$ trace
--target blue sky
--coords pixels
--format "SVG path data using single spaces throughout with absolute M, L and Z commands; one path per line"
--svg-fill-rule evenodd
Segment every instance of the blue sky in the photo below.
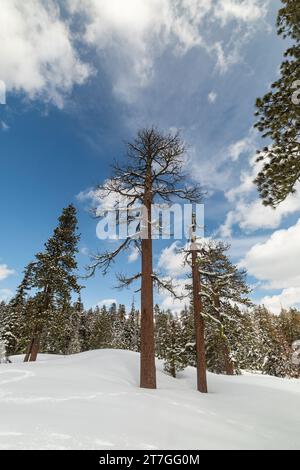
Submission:
M 290 199 L 275 212 L 262 206 L 251 182 L 257 170 L 253 157 L 261 144 L 260 137 L 252 130 L 255 98 L 266 92 L 270 83 L 276 78 L 286 43 L 276 35 L 275 20 L 280 1 L 256 0 L 179 0 L 175 2 L 168 0 L 123 1 L 85 0 L 81 1 L 37 0 L 1 0 L 0 32 L 1 46 L 0 77 L 7 89 L 6 104 L 0 106 L 0 154 L 1 162 L 0 185 L 0 201 L 2 222 L 0 236 L 0 295 L 3 299 L 13 293 L 21 279 L 23 269 L 51 234 L 62 208 L 71 202 L 77 206 L 81 239 L 79 262 L 81 274 L 89 261 L 88 254 L 107 247 L 96 238 L 96 223 L 88 213 L 89 200 L 80 196 L 110 175 L 110 162 L 117 158 L 124 158 L 124 142 L 131 139 L 139 128 L 153 124 L 164 130 L 181 129 L 183 138 L 189 143 L 190 176 L 206 190 L 206 234 L 232 241 L 232 259 L 249 269 L 249 280 L 255 287 L 254 300 L 262 300 L 276 312 L 281 305 L 290 306 L 300 304 L 300 284 L 297 265 L 293 262 L 300 233 L 299 219 L 300 203 L 298 195 Z M 114 271 L 135 272 L 139 262 L 128 264 L 126 255 L 120 259 L 120 264 L 104 279 L 100 273 L 86 283 L 82 298 L 89 307 L 107 299 L 116 299 L 129 304 L 135 294 L 131 291 L 119 292 L 114 289 Z M 171 271 L 165 258 L 172 264 L 176 255 L 172 248 L 165 257 L 161 252 L 167 245 L 157 244 L 155 258 L 165 272 Z M 164 306 L 172 306 L 172 300 L 165 295 L 160 300 Z M 285 247 L 280 255 L 278 247 Z

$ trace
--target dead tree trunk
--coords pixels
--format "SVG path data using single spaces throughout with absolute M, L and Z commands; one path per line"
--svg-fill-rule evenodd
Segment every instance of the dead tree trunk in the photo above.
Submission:
M 204 322 L 202 315 L 201 289 L 200 276 L 197 261 L 197 252 L 194 248 L 192 251 L 192 266 L 193 288 L 193 296 L 194 316 L 195 326 L 196 348 L 197 376 L 197 388 L 199 392 L 204 393 L 208 392 L 207 386 L 206 365 L 205 341 Z
M 153 264 L 152 241 L 151 198 L 151 191 L 150 187 L 151 181 L 151 174 L 149 169 L 149 180 L 146 184 L 144 207 L 142 235 L 142 239 L 141 243 L 142 247 L 142 268 L 141 291 L 141 357 L 140 384 L 141 388 L 156 389 L 155 345 L 154 331 L 153 292 Z

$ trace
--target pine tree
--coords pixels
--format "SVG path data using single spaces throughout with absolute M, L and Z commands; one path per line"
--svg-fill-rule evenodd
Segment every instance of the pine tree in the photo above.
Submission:
M 81 346 L 81 351 L 86 351 L 96 349 L 98 349 L 97 343 L 95 338 L 97 338 L 98 327 L 96 325 L 96 321 L 93 309 L 89 309 L 88 311 L 83 313 L 81 317 L 81 321 L 79 329 L 79 333 Z
M 175 378 L 177 377 L 177 374 L 187 366 L 185 351 L 185 346 L 183 341 L 182 332 L 182 328 L 179 320 L 174 315 L 170 314 L 169 316 L 168 327 L 163 333 L 162 337 L 164 344 L 165 349 L 164 366 L 165 371 Z
M 0 338 L 5 345 L 7 357 L 16 354 L 20 353 L 23 324 L 22 312 L 10 303 L 7 306 L 4 302 L 0 302 Z
M 185 361 L 189 366 L 195 367 L 197 366 L 196 357 L 195 331 L 194 326 L 194 314 L 192 305 L 188 306 L 190 307 L 185 306 L 184 310 L 180 313 L 180 318 L 182 329 L 182 338 L 184 347 Z
M 238 306 L 234 306 L 232 312 L 227 312 L 234 321 L 226 318 L 224 319 L 225 323 L 225 328 L 232 353 L 232 358 L 236 372 L 243 370 L 251 370 L 255 371 L 259 369 L 260 346 L 253 319 L 251 315 L 251 311 L 240 310 Z
M 126 311 L 125 306 L 120 304 L 118 310 L 113 326 L 113 348 L 118 349 L 126 349 L 126 340 L 124 335 L 125 331 L 126 315 Z
M 283 333 L 290 346 L 296 341 L 300 339 L 300 312 L 296 309 L 291 309 L 289 310 L 282 310 L 278 318 L 278 326 Z
M 278 319 L 273 315 L 264 307 L 258 307 L 255 311 L 255 320 L 257 323 L 257 333 L 259 336 L 260 341 L 261 361 L 260 369 L 262 373 L 269 375 L 280 377 L 299 377 L 299 368 L 292 363 L 292 348 L 285 337 L 283 331 L 280 329 Z
M 1 339 L 0 340 L 0 364 L 5 363 L 7 362 L 6 345 L 5 341 Z
M 166 338 L 171 314 L 168 310 L 167 312 L 160 310 L 160 308 L 157 304 L 154 309 L 155 317 L 155 346 L 156 354 L 159 359 L 166 359 L 166 347 L 165 338 Z
M 258 157 L 258 161 L 263 161 L 263 167 L 256 178 L 256 182 L 261 196 L 265 205 L 270 205 L 274 207 L 286 199 L 288 195 L 295 192 L 296 185 L 300 178 L 300 105 L 298 101 L 300 94 L 300 83 L 299 79 L 300 59 L 300 0 L 282 0 L 283 6 L 279 11 L 277 22 L 278 34 L 288 39 L 291 43 L 285 54 L 285 58 L 280 69 L 280 78 L 272 84 L 272 90 L 262 98 L 257 99 L 256 103 L 259 120 L 256 124 L 256 128 L 262 133 L 264 138 L 270 138 L 272 142 L 270 146 L 265 148 Z
M 83 306 L 81 299 L 81 296 L 79 296 L 78 301 L 74 304 L 71 315 L 69 319 L 69 327 L 71 334 L 71 339 L 70 339 L 66 353 L 69 354 L 76 354 L 82 352 L 80 333 L 81 319 L 84 311 Z
M 79 293 L 81 288 L 78 284 L 76 275 L 74 273 L 77 268 L 77 263 L 75 257 L 78 250 L 79 237 L 76 233 L 77 226 L 76 209 L 71 205 L 64 209 L 59 221 L 58 227 L 54 230 L 54 234 L 45 245 L 45 251 L 37 254 L 35 262 L 30 264 L 25 273 L 29 279 L 27 283 L 26 289 L 34 289 L 36 292 L 35 297 L 36 313 L 33 319 L 33 324 L 32 337 L 28 349 L 25 360 L 35 361 L 39 351 L 42 337 L 45 333 L 48 322 L 56 308 L 67 309 L 71 301 L 71 296 L 72 292 Z
M 227 254 L 229 246 L 221 242 L 207 241 L 199 245 L 198 256 L 198 267 L 201 278 L 201 294 L 204 314 L 210 321 L 210 327 L 207 332 L 211 346 L 214 343 L 213 351 L 218 357 L 218 365 L 215 361 L 216 367 L 216 371 L 225 373 L 228 375 L 233 375 L 235 371 L 234 357 L 235 353 L 228 339 L 228 331 L 231 327 L 230 324 L 235 322 L 233 305 L 250 305 L 250 301 L 248 297 L 250 290 L 246 282 L 246 272 L 238 269 L 230 260 Z
M 140 332 L 139 317 L 139 313 L 136 309 L 134 303 L 133 303 L 130 311 L 125 325 L 124 336 L 125 345 L 126 349 L 136 352 L 140 352 Z

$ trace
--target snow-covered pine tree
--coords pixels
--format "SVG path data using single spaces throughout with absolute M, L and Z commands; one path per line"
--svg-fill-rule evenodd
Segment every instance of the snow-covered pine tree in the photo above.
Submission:
M 117 313 L 116 318 L 113 324 L 113 343 L 112 345 L 114 349 L 126 349 L 125 329 L 126 319 L 126 309 L 124 305 L 120 304 Z
M 13 306 L 12 303 L 6 304 L 2 301 L 0 304 L 0 339 L 4 342 L 7 356 L 20 353 L 21 352 L 21 347 L 23 328 L 23 321 L 22 314 L 21 310 Z
M 300 339 L 300 311 L 294 308 L 288 310 L 283 309 L 278 317 L 277 323 L 279 327 L 284 335 L 289 345 L 292 345 L 296 341 Z
M 160 359 L 166 359 L 166 346 L 165 339 L 167 335 L 168 327 L 170 319 L 172 315 L 169 311 L 166 312 L 160 309 L 159 305 L 155 305 L 154 309 L 155 335 L 155 344 L 156 356 Z
M 201 279 L 201 292 L 204 314 L 210 321 L 210 327 L 207 332 L 208 338 L 210 342 L 209 350 L 213 351 L 215 355 L 215 362 L 218 357 L 215 369 L 216 372 L 222 372 L 228 375 L 233 375 L 235 371 L 234 357 L 235 353 L 228 340 L 228 323 L 225 319 L 235 322 L 233 305 L 243 305 L 247 306 L 251 304 L 248 296 L 250 290 L 246 282 L 246 272 L 238 269 L 230 260 L 227 254 L 229 246 L 221 242 L 217 242 L 212 240 L 207 240 L 199 244 L 198 257 L 198 267 Z M 210 361 L 212 367 L 213 361 Z
M 81 321 L 79 331 L 81 347 L 81 351 L 86 351 L 98 348 L 95 345 L 96 330 L 95 323 L 95 316 L 92 308 L 87 311 L 83 312 L 81 317 Z
M 31 335 L 31 339 L 25 360 L 35 361 L 39 352 L 41 340 L 47 326 L 49 312 L 53 312 L 57 308 L 62 308 L 71 302 L 71 294 L 74 292 L 79 294 L 81 289 L 77 281 L 77 277 L 74 273 L 77 268 L 76 255 L 78 251 L 78 243 L 80 237 L 76 234 L 77 228 L 76 208 L 72 205 L 64 209 L 62 214 L 59 219 L 59 223 L 52 236 L 45 245 L 45 251 L 37 254 L 35 262 L 31 263 L 27 270 L 29 279 L 27 284 L 27 288 L 35 290 L 36 315 L 33 319 L 33 327 Z
M 82 352 L 81 345 L 80 332 L 81 320 L 84 310 L 84 308 L 81 300 L 81 296 L 79 296 L 78 301 L 73 305 L 71 317 L 70 315 L 69 320 L 69 327 L 71 335 L 71 338 L 68 345 L 67 350 L 67 354 L 76 354 Z
M 7 362 L 6 347 L 5 341 L 0 338 L 0 364 L 5 363 Z
M 168 317 L 168 321 L 167 328 L 162 335 L 162 340 L 164 344 L 164 356 L 164 370 L 176 379 L 178 372 L 182 371 L 187 365 L 187 358 L 185 352 L 185 346 L 182 333 L 182 326 L 180 320 L 174 315 L 170 313 Z
M 194 318 L 194 314 L 193 310 L 192 305 L 188 306 L 185 306 L 184 310 L 180 313 L 180 317 L 182 332 L 182 338 L 184 349 L 185 360 L 187 364 L 193 367 L 196 367 L 196 348 L 195 339 Z
M 88 331 L 90 332 L 90 336 L 89 349 L 94 349 L 113 348 L 113 328 L 115 317 L 110 314 L 104 305 L 101 309 L 98 305 L 94 310 L 90 310 L 89 319 Z
M 269 375 L 280 377 L 299 377 L 299 367 L 293 364 L 292 359 L 292 349 L 279 325 L 278 319 L 264 307 L 259 306 L 254 312 L 254 317 L 257 327 L 257 334 L 259 338 L 261 355 L 260 360 L 260 369 L 262 373 Z
M 241 311 L 237 305 L 231 307 L 232 311 L 228 310 L 229 318 L 224 317 L 225 330 L 227 333 L 228 341 L 231 348 L 234 365 L 236 371 L 243 370 L 259 370 L 258 361 L 259 363 L 260 345 L 256 334 L 254 325 L 250 310 L 245 310 Z M 234 321 L 231 320 L 232 317 Z
M 126 349 L 136 352 L 140 352 L 140 332 L 139 317 L 139 313 L 136 309 L 134 303 L 133 303 L 130 311 L 126 320 L 124 331 L 124 340 Z

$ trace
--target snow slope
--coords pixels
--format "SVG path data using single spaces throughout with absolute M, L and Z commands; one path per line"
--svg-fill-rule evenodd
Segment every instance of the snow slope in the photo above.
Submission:
M 177 380 L 163 374 L 162 364 L 158 362 L 158 391 L 142 390 L 138 388 L 139 355 L 130 351 L 100 350 L 66 357 L 42 356 L 42 361 L 31 364 L 16 363 L 8 365 L 0 365 L 0 448 L 5 449 L 205 449 L 300 449 L 300 380 L 283 380 L 264 376 L 252 375 L 237 377 L 226 377 L 209 374 L 209 395 L 202 395 L 195 390 L 195 370 L 189 367 Z

